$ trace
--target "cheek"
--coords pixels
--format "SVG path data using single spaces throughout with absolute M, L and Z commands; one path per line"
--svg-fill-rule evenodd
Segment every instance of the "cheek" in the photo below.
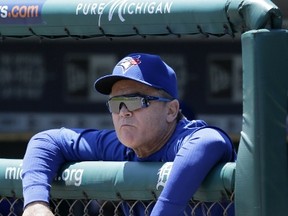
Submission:
M 119 120 L 118 115 L 116 115 L 112 113 L 112 120 L 115 130 L 117 131 L 119 127 Z
M 163 113 L 165 112 L 152 112 L 154 113 L 149 113 L 151 114 L 144 117 L 141 125 L 142 125 L 143 130 L 147 132 L 147 131 L 153 134 L 158 132 L 160 130 L 164 129 L 164 128 L 166 124 L 166 115 Z

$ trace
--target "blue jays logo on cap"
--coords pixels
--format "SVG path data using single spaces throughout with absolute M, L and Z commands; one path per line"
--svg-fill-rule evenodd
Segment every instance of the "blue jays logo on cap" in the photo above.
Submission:
M 157 55 L 150 54 L 144 53 L 133 53 L 120 60 L 115 66 L 111 75 L 106 75 L 97 79 L 94 85 L 97 91 L 103 94 L 110 94 L 112 87 L 117 81 L 125 79 L 132 80 L 149 86 L 157 89 L 161 89 L 165 91 L 169 94 L 174 98 L 178 98 L 177 85 L 177 80 L 176 75 L 173 69 L 169 66 Z
M 135 56 L 127 57 L 121 60 L 116 66 L 118 66 L 122 67 L 123 73 L 123 74 L 132 67 L 136 65 L 139 65 L 141 62 L 139 54 L 138 56 Z

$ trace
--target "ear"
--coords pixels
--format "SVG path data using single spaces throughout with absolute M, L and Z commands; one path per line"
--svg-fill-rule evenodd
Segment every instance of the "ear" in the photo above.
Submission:
M 167 121 L 169 122 L 173 122 L 177 117 L 179 110 L 180 104 L 179 106 L 179 101 L 175 99 L 173 100 L 172 101 L 167 103 Z

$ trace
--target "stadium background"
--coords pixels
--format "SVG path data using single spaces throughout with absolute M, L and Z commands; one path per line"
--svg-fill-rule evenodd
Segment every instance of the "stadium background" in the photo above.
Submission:
M 93 89 L 93 81 L 102 74 L 111 72 L 113 66 L 121 57 L 131 52 L 148 52 L 160 54 L 176 70 L 180 85 L 179 84 L 180 97 L 184 112 L 188 118 L 201 118 L 212 124 L 217 124 L 229 133 L 237 146 L 241 129 L 242 120 L 242 92 L 241 43 L 239 38 L 224 37 L 220 39 L 207 38 L 203 35 L 194 37 L 187 36 L 179 38 L 175 35 L 167 37 L 150 37 L 144 38 L 140 36 L 128 38 L 102 38 L 86 40 L 66 39 L 56 41 L 34 38 L 21 40 L 13 39 L 2 39 L 0 46 L 0 99 L 1 103 L 0 110 L 0 142 L 2 149 L 0 153 L 0 158 L 22 158 L 29 138 L 38 131 L 50 128 L 65 126 L 70 127 L 90 127 L 103 128 L 112 127 L 110 116 L 104 104 L 106 98 L 96 93 Z M 283 0 L 273 1 L 284 14 L 284 20 L 283 27 L 287 29 L 288 23 L 288 3 Z

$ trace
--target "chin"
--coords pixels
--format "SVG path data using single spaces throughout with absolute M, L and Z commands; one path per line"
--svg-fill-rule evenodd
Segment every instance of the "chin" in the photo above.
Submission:
M 133 149 L 140 147 L 138 146 L 136 145 L 138 144 L 134 144 L 136 143 L 130 140 L 132 139 L 120 139 L 121 143 L 127 147 Z

